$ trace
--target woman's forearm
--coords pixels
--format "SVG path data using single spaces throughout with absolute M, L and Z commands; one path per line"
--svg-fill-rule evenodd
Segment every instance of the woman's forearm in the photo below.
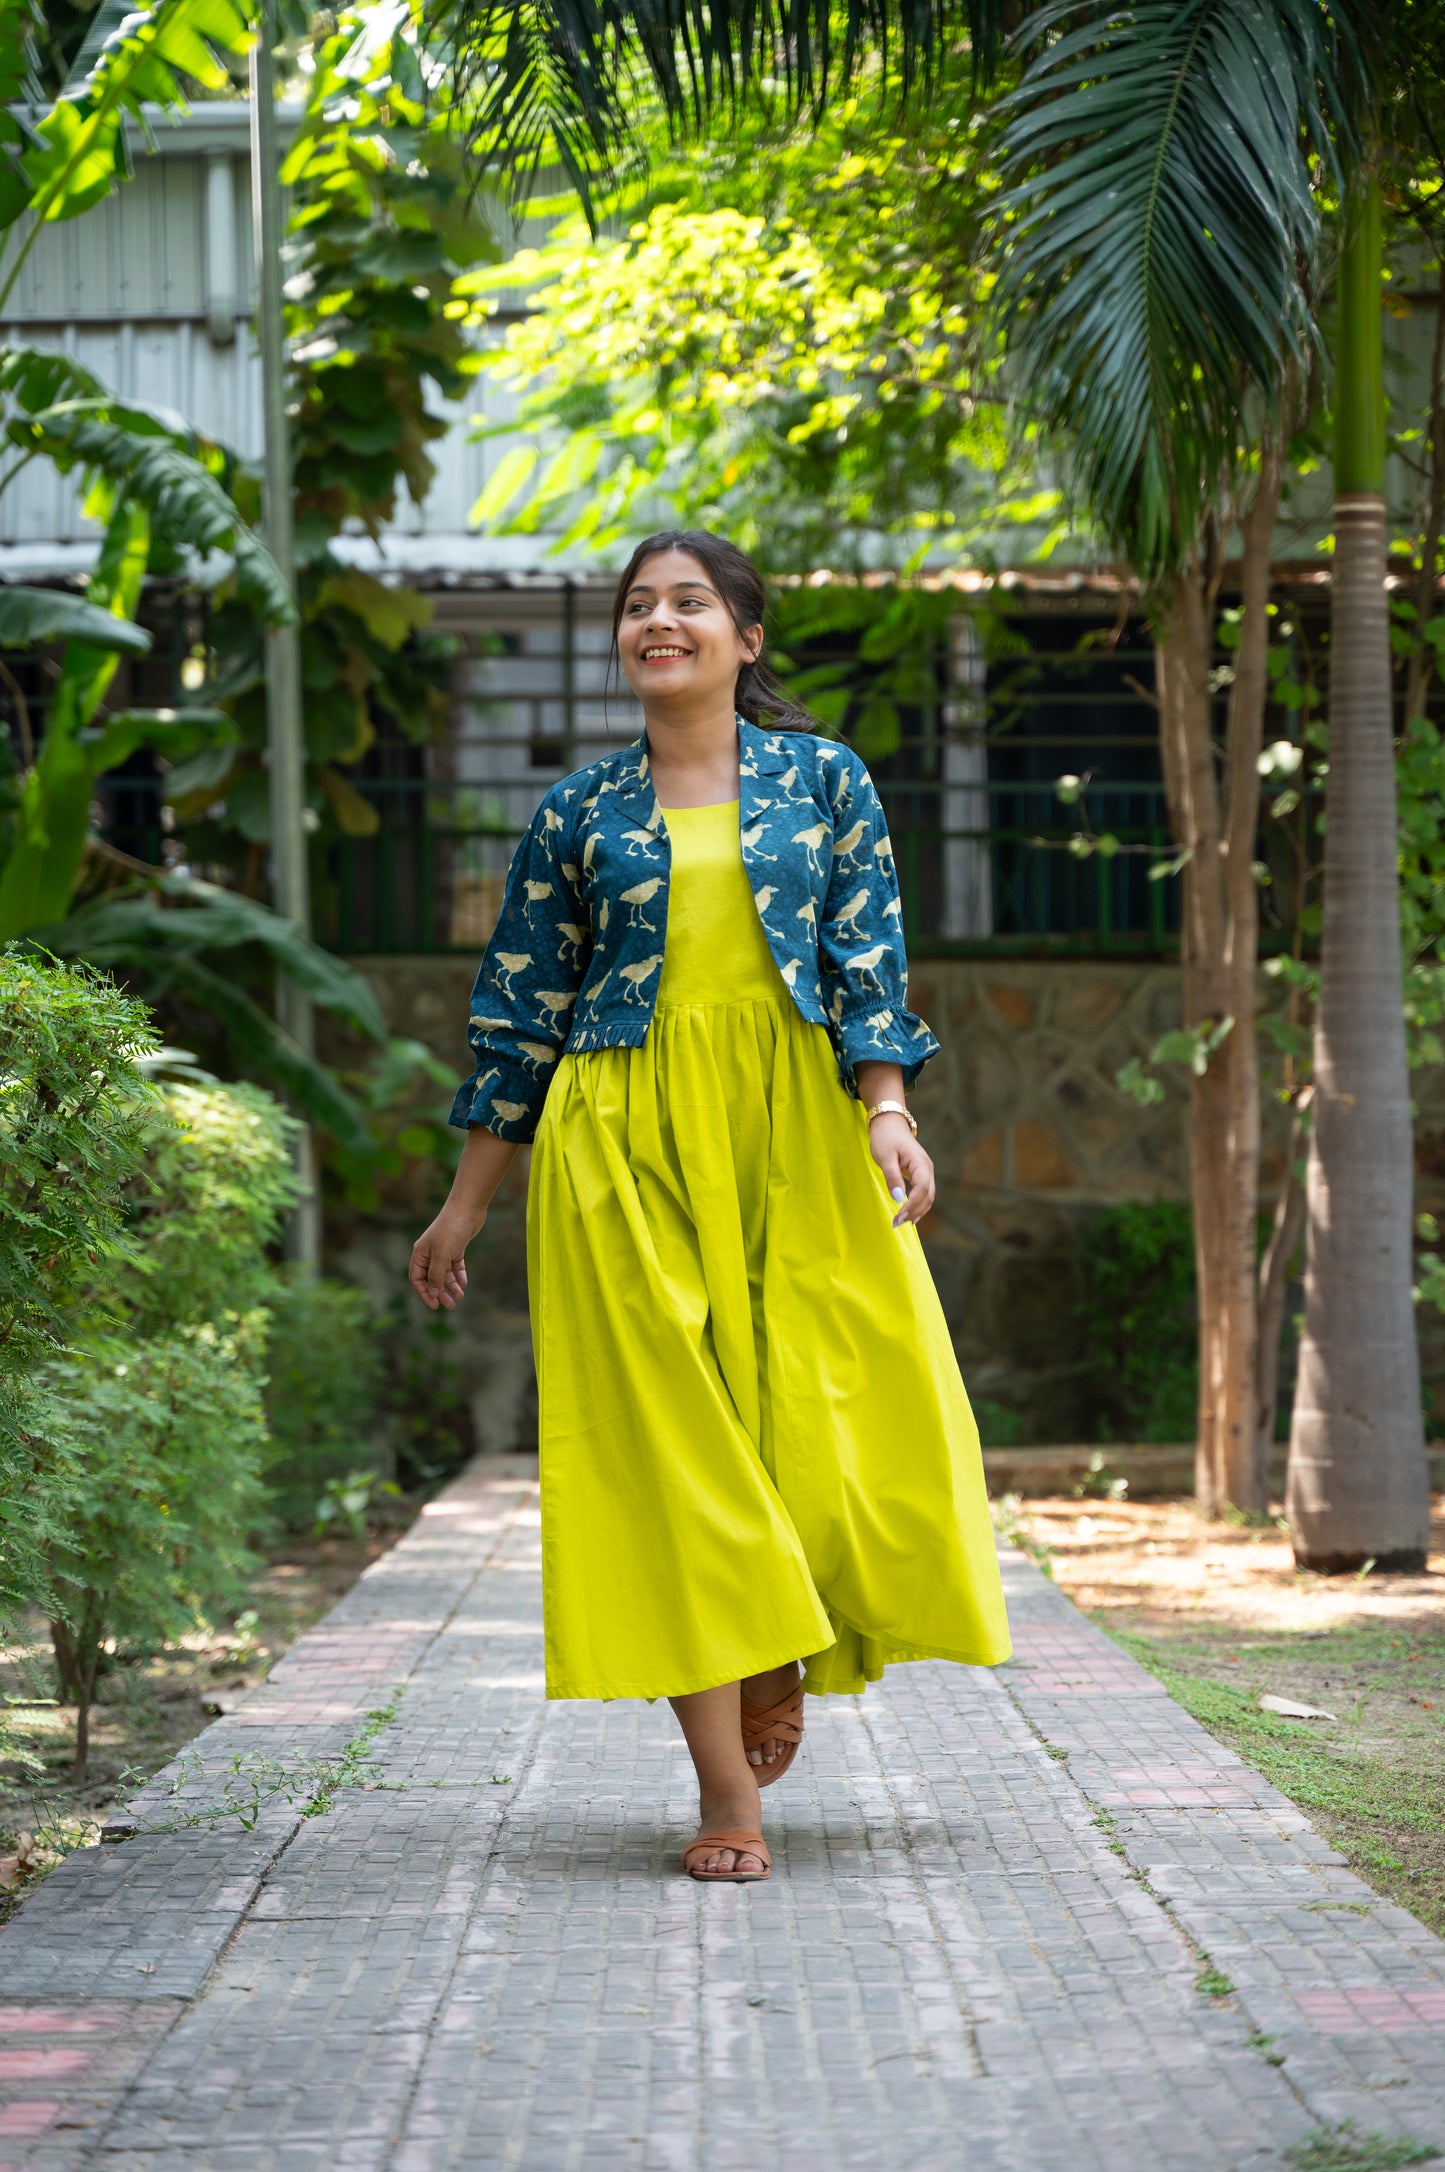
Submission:
M 505 1140 L 482 1125 L 469 1125 L 462 1152 L 444 1211 L 480 1225 L 505 1174 L 519 1149 L 517 1142 Z
M 898 1064 L 880 1061 L 859 1061 L 853 1066 L 860 1100 L 869 1107 L 882 1100 L 904 1101 L 905 1091 L 902 1070 Z

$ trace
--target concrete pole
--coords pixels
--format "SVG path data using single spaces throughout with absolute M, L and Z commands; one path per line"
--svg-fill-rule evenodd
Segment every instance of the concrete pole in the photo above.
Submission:
M 294 597 L 295 590 L 291 463 L 286 402 L 286 372 L 281 257 L 284 230 L 275 107 L 276 0 L 265 0 L 259 12 L 258 37 L 250 57 L 250 142 L 258 307 L 257 329 L 262 368 L 264 440 L 263 512 L 266 542 Z M 299 627 L 270 627 L 265 634 L 273 898 L 278 911 L 309 935 L 310 913 Z M 316 1274 L 320 1257 L 320 1206 L 313 1136 L 307 1128 L 297 1142 L 297 1173 L 304 1191 L 287 1230 L 287 1254 L 307 1276 Z M 277 972 L 277 1018 L 283 1030 L 308 1054 L 315 1053 L 314 1012 L 309 996 Z

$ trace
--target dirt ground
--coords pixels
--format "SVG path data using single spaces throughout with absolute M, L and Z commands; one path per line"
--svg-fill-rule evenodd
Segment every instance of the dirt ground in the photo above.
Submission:
M 93 1844 L 106 1811 L 173 1757 L 216 1716 L 207 1701 L 239 1696 L 261 1679 L 292 1643 L 344 1594 L 368 1565 L 396 1543 L 415 1511 L 398 1502 L 385 1527 L 359 1542 L 349 1537 L 290 1540 L 273 1550 L 232 1618 L 148 1660 L 120 1660 L 102 1678 L 92 1718 L 88 1771 L 80 1781 L 73 1777 L 75 1712 L 56 1703 L 48 1637 L 41 1621 L 25 1624 L 31 1640 L 0 1649 L 0 1923 L 7 1919 L 30 1883 L 77 1846 Z
M 1005 1505 L 1002 1517 L 1073 1599 L 1162 1679 L 1196 1717 L 1302 1806 L 1363 1877 L 1445 1935 L 1445 1496 L 1436 1496 L 1428 1572 L 1419 1576 L 1324 1577 L 1295 1569 L 1283 1521 L 1206 1523 L 1190 1501 L 1033 1500 Z M 1332 1717 L 1300 1721 L 1260 1710 L 1263 1694 L 1317 1707 Z

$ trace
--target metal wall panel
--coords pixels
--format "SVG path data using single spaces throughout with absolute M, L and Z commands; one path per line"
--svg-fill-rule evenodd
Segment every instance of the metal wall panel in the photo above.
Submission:
M 96 319 L 203 317 L 206 308 L 205 159 L 172 157 L 139 161 L 134 178 L 81 217 L 47 226 L 23 267 L 6 316 L 10 326 Z M 245 269 L 247 295 L 252 284 L 248 179 L 242 164 L 232 191 L 236 262 Z

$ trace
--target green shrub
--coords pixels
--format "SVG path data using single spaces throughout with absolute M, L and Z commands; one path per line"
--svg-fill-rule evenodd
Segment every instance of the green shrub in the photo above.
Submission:
M 124 1249 L 124 1188 L 140 1168 L 159 1102 L 141 1067 L 159 1043 L 147 1011 L 90 969 L 61 965 L 13 944 L 0 951 L 0 1615 L 45 1596 L 44 1540 L 60 1527 L 62 1488 L 45 1435 L 53 1431 L 51 1395 L 39 1379 L 45 1361 L 64 1345 L 80 1292 L 93 1284 L 98 1261 L 113 1270 Z
M 207 1325 L 139 1342 L 117 1342 L 50 1360 L 43 1382 L 49 1409 L 41 1421 L 63 1510 L 63 1527 L 46 1544 L 49 1583 L 56 1600 L 51 1629 L 61 1695 L 78 1706 L 76 1772 L 86 1767 L 89 1709 L 107 1640 L 144 1654 L 196 1627 L 208 1606 L 239 1591 L 253 1560 L 243 1541 L 262 1511 L 265 1427 L 254 1354 L 246 1349 L 245 1322 L 230 1336 Z
M 145 1162 L 126 1191 L 127 1255 L 113 1272 L 100 1274 L 87 1295 L 92 1314 L 103 1312 L 142 1337 L 204 1323 L 219 1324 L 275 1302 L 284 1294 L 281 1278 L 271 1256 L 297 1189 L 290 1149 L 298 1125 L 267 1092 L 250 1084 L 167 1082 L 143 1135 Z
M 1177 1442 L 1193 1440 L 1197 1419 L 1197 1324 L 1192 1224 L 1188 1207 L 1170 1202 L 1130 1203 L 1099 1211 L 1090 1221 L 1082 1247 L 1084 1291 L 1079 1310 L 1086 1340 L 1086 1371 L 1095 1402 L 1094 1438 L 1102 1441 Z
M 266 1409 L 271 1441 L 266 1474 L 274 1512 L 288 1530 L 310 1527 L 329 1485 L 370 1469 L 378 1480 L 389 1476 L 380 1446 L 384 1364 L 383 1346 L 368 1298 L 361 1290 L 332 1281 L 293 1285 L 280 1292 L 271 1309 L 267 1353 Z

